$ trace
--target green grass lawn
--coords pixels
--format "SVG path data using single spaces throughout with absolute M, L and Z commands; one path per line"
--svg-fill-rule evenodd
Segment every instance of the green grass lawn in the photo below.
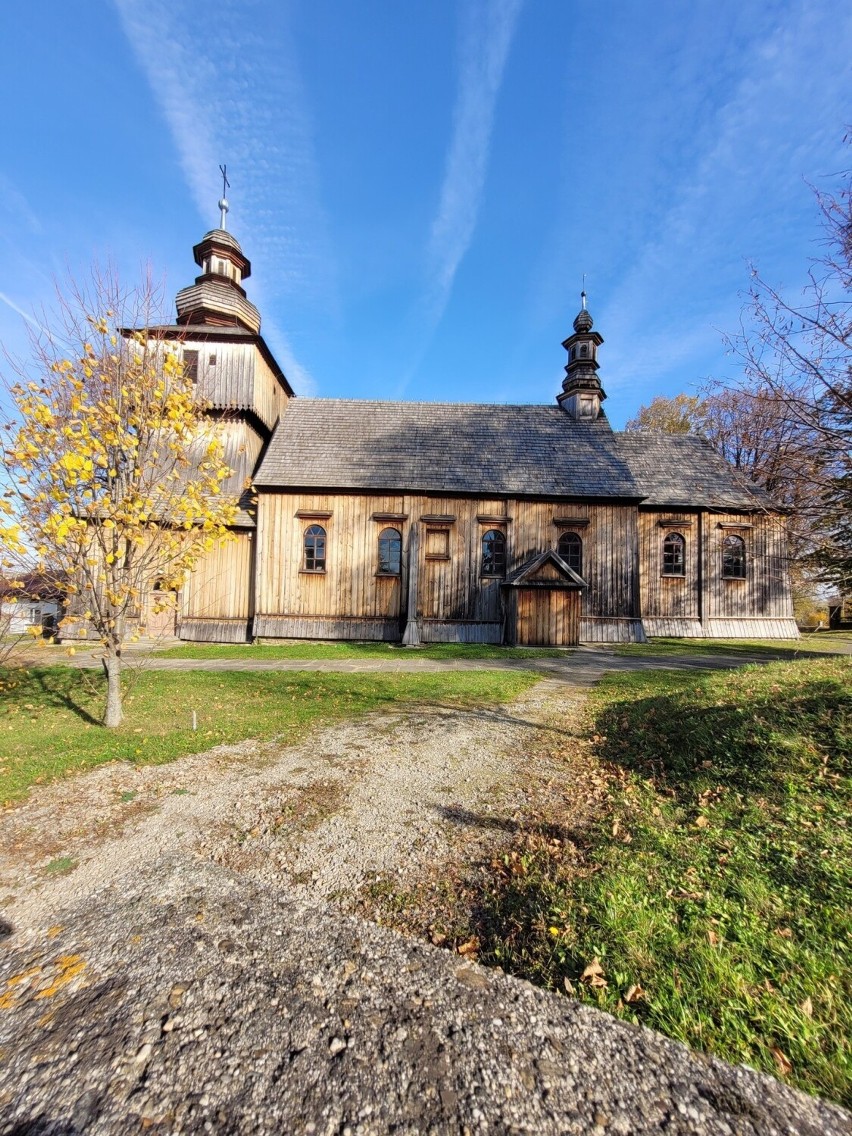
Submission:
M 803 634 L 799 640 L 770 641 L 772 640 L 655 638 L 644 644 L 624 644 L 613 648 L 614 654 L 626 656 L 634 655 L 653 656 L 742 656 L 752 658 L 781 659 L 805 658 L 827 654 L 852 654 L 852 633 L 843 631 Z
M 403 658 L 453 661 L 457 659 L 522 659 L 564 654 L 562 650 L 543 648 L 515 648 L 483 644 L 432 644 L 414 649 L 404 648 L 400 645 L 383 642 L 361 643 L 345 641 L 333 642 L 306 641 L 296 643 L 266 645 L 254 644 L 200 644 L 186 643 L 157 652 L 157 657 L 194 660 L 215 659 L 256 659 L 275 660 L 298 659 L 340 659 L 345 660 Z
M 609 805 L 590 829 L 554 840 L 554 818 L 527 818 L 510 851 L 481 874 L 479 910 L 462 932 L 479 936 L 480 959 L 554 989 L 568 989 L 588 1003 L 650 1026 L 693 1047 L 782 1076 L 802 1088 L 852 1106 L 852 1070 L 848 1040 L 852 1035 L 852 890 L 852 780 L 852 659 L 825 659 L 747 667 L 735 673 L 650 672 L 607 677 L 591 696 L 591 727 L 604 774 L 610 777 Z
M 99 674 L 59 667 L 0 668 L 0 801 L 8 803 L 23 796 L 29 787 L 116 760 L 158 764 L 220 744 L 279 735 L 291 742 L 303 737 L 310 727 L 368 711 L 421 702 L 466 705 L 491 704 L 516 697 L 537 679 L 524 673 L 479 671 L 447 674 L 405 674 L 359 675 L 270 672 L 145 671 L 127 676 L 126 722 L 116 731 L 98 725 L 104 702 L 103 682 Z M 197 714 L 197 732 L 190 727 L 193 708 Z

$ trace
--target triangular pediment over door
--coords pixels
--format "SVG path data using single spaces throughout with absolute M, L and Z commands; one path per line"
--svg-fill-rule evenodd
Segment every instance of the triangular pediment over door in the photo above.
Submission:
M 505 582 L 507 587 L 519 587 L 535 585 L 568 588 L 583 588 L 587 586 L 585 581 L 553 550 L 547 550 L 534 557 L 510 575 Z

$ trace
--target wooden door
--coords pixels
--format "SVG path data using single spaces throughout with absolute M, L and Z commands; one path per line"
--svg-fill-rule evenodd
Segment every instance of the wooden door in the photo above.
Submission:
M 579 644 L 579 621 L 580 593 L 579 589 L 555 588 L 521 588 L 517 590 L 517 610 L 515 640 L 516 645 L 535 646 L 573 646 Z
M 145 635 L 151 638 L 165 638 L 174 637 L 176 633 L 176 598 L 174 593 L 166 593 L 155 590 L 150 593 Z M 162 603 L 169 605 L 160 611 L 155 611 L 154 608 Z

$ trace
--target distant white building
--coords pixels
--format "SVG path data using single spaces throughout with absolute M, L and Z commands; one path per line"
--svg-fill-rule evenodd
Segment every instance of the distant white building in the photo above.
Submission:
M 62 597 L 55 582 L 31 573 L 15 583 L 4 581 L 0 584 L 0 636 L 17 636 L 30 633 L 32 628 L 38 628 L 41 634 L 48 636 L 54 635 L 63 613 Z

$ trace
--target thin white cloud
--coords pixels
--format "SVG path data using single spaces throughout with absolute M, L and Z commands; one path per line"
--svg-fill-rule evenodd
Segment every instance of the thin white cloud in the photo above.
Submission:
M 429 253 L 430 287 L 433 322 L 437 324 L 449 299 L 456 273 L 473 237 L 485 184 L 495 107 L 522 0 L 467 0 L 462 17 L 459 84 L 450 145 L 447 156 L 438 212 L 432 226 Z
M 13 311 L 22 318 L 30 325 L 44 334 L 49 334 L 41 323 L 12 300 L 4 293 L 0 291 L 0 300 Z
M 221 196 L 220 163 L 227 163 L 232 182 L 228 223 L 251 257 L 253 249 L 263 253 L 256 261 L 257 290 L 271 308 L 278 301 L 320 297 L 330 309 L 336 309 L 336 271 L 320 197 L 312 130 L 294 49 L 289 39 L 284 9 L 275 9 L 271 26 L 261 27 L 237 4 L 191 0 L 114 0 L 128 39 L 144 71 L 171 132 L 188 186 L 200 215 L 210 228 L 218 224 L 217 200 Z M 273 346 L 277 354 L 291 358 L 291 367 L 312 384 L 306 369 L 297 363 L 288 340 L 275 328 Z M 210 36 L 198 35 L 201 26 L 211 29 Z M 264 329 L 274 326 L 268 318 Z
M 45 232 L 40 220 L 24 195 L 6 176 L 0 173 L 0 213 L 6 214 L 15 222 L 22 222 L 29 231 L 36 236 L 40 236 Z
M 600 313 L 600 327 L 609 338 L 631 346 L 622 358 L 614 351 L 607 364 L 617 386 L 662 372 L 687 368 L 722 344 L 717 328 L 736 326 L 741 299 L 738 291 L 747 287 L 746 259 L 756 255 L 789 265 L 790 242 L 795 242 L 797 277 L 803 276 L 808 249 L 801 231 L 793 235 L 790 222 L 808 208 L 805 173 L 817 180 L 826 172 L 818 167 L 832 151 L 840 161 L 849 79 L 848 59 L 852 44 L 852 15 L 792 0 L 768 36 L 756 37 L 749 52 L 744 52 L 729 96 L 695 139 L 695 161 L 680 177 L 663 212 L 654 220 L 655 237 L 637 249 L 630 267 Z M 818 53 L 821 67 L 802 71 L 801 60 Z M 679 346 L 675 354 L 664 346 L 669 337 Z M 644 367 L 639 359 L 657 362 Z M 728 303 L 721 302 L 727 288 Z

